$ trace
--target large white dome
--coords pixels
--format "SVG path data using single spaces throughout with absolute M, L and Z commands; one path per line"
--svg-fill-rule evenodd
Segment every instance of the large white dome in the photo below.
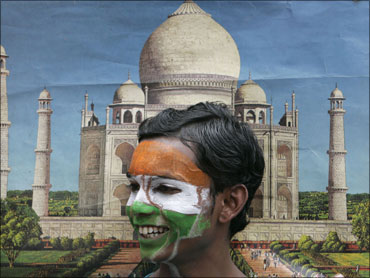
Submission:
M 180 87 L 195 86 L 212 88 L 217 87 L 231 91 L 231 87 L 235 86 L 240 72 L 240 58 L 238 49 L 231 35 L 208 14 L 201 9 L 198 5 L 191 1 L 185 1 L 173 14 L 169 15 L 168 19 L 159 26 L 150 36 L 143 47 L 140 58 L 140 77 L 142 85 L 148 85 L 149 89 L 161 87 Z

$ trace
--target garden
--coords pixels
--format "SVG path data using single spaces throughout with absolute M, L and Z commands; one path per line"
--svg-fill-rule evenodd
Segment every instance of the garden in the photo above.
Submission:
M 314 242 L 310 236 L 304 235 L 301 238 L 298 243 L 298 250 L 289 250 L 285 248 L 283 244 L 278 241 L 275 241 L 270 244 L 270 249 L 279 255 L 283 263 L 287 265 L 293 272 L 301 273 L 302 277 L 319 277 L 323 275 L 330 277 L 340 274 L 346 277 L 369 277 L 369 252 L 363 252 L 359 251 L 350 253 L 345 251 L 345 244 L 341 242 L 336 232 L 329 232 L 329 233 L 325 241 L 321 243 Z M 367 268 L 356 271 L 356 266 L 361 266 Z
M 119 241 L 113 240 L 102 248 L 93 250 L 91 245 L 86 245 L 87 240 L 80 238 L 73 239 L 63 238 L 56 238 L 51 240 L 52 249 L 30 250 L 25 250 L 20 253 L 15 262 L 13 267 L 9 267 L 8 258 L 2 250 L 1 255 L 1 269 L 2 277 L 83 277 L 95 270 L 115 253 L 119 250 Z M 91 242 L 93 242 L 93 236 Z

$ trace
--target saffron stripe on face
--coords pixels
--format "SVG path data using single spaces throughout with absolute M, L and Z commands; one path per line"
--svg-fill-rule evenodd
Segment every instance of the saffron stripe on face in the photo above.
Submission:
M 138 175 L 140 176 L 132 176 L 132 178 L 136 183 L 140 185 L 140 189 L 135 192 L 131 192 L 130 197 L 126 205 L 131 207 L 135 200 L 136 201 L 161 209 L 190 215 L 195 214 L 199 214 L 210 206 L 210 188 L 201 187 L 180 181 L 158 177 L 144 176 Z M 180 190 L 180 192 L 173 194 L 166 194 L 156 191 L 159 185 L 162 185 L 176 188 Z
M 207 174 L 200 170 L 190 158 L 183 153 L 172 146 L 153 140 L 148 140 L 140 143 L 134 152 L 128 172 L 132 175 L 138 176 L 139 175 L 160 176 L 178 180 L 197 186 L 206 187 L 210 187 L 211 183 L 211 179 Z

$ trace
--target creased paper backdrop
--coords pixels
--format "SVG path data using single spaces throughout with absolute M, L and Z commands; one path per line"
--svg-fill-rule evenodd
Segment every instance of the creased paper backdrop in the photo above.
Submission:
M 9 165 L 11 169 L 8 189 L 30 189 L 33 181 L 37 132 L 37 98 L 45 85 L 53 97 L 51 175 L 52 190 L 78 190 L 78 181 L 81 111 L 86 90 L 94 103 L 96 113 L 104 123 L 106 106 L 112 103 L 114 93 L 118 86 L 127 79 L 128 70 L 134 82 L 139 83 L 138 65 L 141 50 L 148 36 L 180 5 L 181 1 L 130 1 L 120 2 L 98 1 L 89 2 L 67 1 L 1 1 L 1 42 L 9 56 L 7 64 L 10 74 L 8 78 L 9 118 L 12 123 L 10 128 Z M 268 100 L 275 107 L 274 118 L 276 124 L 284 112 L 284 101 L 290 102 L 290 94 L 294 89 L 299 112 L 300 149 L 299 154 L 299 177 L 300 191 L 313 190 L 324 191 L 327 185 L 329 132 L 328 98 L 336 83 L 345 95 L 345 136 L 347 153 L 347 184 L 350 193 L 368 192 L 369 184 L 369 3 L 365 1 L 305 1 L 301 2 L 273 1 L 198 1 L 199 6 L 205 10 L 231 34 L 238 46 L 241 58 L 240 83 L 247 79 L 250 70 L 253 79 L 265 90 Z

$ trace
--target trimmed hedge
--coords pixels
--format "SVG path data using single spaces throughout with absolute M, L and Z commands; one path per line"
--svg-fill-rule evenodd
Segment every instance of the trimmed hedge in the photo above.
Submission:
M 42 267 L 35 270 L 30 273 L 27 277 L 37 277 L 41 278 L 52 277 L 52 274 L 56 272 L 57 269 L 56 266 L 50 266 L 46 265 L 48 266 L 42 266 Z
M 57 263 L 61 264 L 71 262 L 84 255 L 90 250 L 87 249 L 77 249 L 79 250 L 72 251 L 72 252 L 65 255 L 61 257 L 57 260 Z
M 50 239 L 50 243 L 54 249 L 59 250 L 75 250 L 85 248 L 91 249 L 94 244 L 95 244 L 94 233 L 89 232 L 85 237 L 81 238 L 81 237 L 73 239 L 66 237 L 58 238 L 60 237 Z
M 38 238 L 31 238 L 27 243 L 23 249 L 26 250 L 39 250 L 43 249 L 43 245 L 42 241 Z
M 270 243 L 270 249 L 273 250 L 273 247 L 278 244 L 280 244 L 280 242 L 278 241 L 274 241 Z
M 110 255 L 118 250 L 120 246 L 119 240 L 115 240 L 106 245 L 104 248 L 93 251 L 90 255 L 86 257 L 81 259 L 77 264 L 77 267 L 65 272 L 62 277 L 81 277 L 87 272 L 92 269 L 96 268 L 102 264 L 104 260 L 108 258 Z

